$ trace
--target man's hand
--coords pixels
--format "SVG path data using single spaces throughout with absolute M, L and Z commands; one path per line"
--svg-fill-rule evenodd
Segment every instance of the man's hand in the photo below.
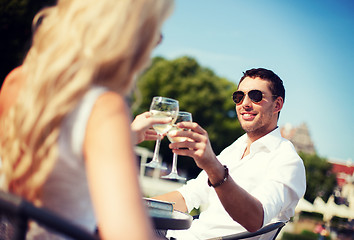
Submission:
M 176 131 L 173 135 L 180 137 L 186 137 L 189 139 L 188 141 L 172 143 L 169 145 L 173 152 L 179 155 L 187 156 L 192 157 L 195 161 L 198 167 L 207 171 L 211 168 L 215 167 L 215 165 L 218 161 L 214 152 L 211 146 L 207 131 L 194 122 L 182 122 L 177 124 L 177 127 L 185 129 L 189 129 L 191 131 Z

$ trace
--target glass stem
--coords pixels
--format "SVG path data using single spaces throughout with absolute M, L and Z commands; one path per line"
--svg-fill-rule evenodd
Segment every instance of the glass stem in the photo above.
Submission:
M 177 156 L 179 156 L 175 153 L 173 153 L 173 159 L 171 172 L 173 173 L 177 173 Z
M 154 161 L 159 162 L 158 155 L 159 155 L 159 151 L 161 142 L 161 137 L 163 137 L 159 134 L 158 133 L 158 137 L 156 141 L 154 153 L 152 161 Z

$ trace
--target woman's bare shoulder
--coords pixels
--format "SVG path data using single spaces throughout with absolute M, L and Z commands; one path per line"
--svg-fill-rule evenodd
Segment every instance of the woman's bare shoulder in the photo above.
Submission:
M 114 115 L 121 114 L 127 115 L 128 111 L 126 102 L 124 96 L 112 91 L 107 91 L 100 96 L 95 103 L 93 108 L 92 111 L 91 117 L 98 118 L 98 119 L 110 117 L 113 117 Z

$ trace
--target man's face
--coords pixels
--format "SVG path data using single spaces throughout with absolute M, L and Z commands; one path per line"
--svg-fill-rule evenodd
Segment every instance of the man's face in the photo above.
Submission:
M 236 104 L 236 110 L 239 121 L 242 127 L 250 137 L 259 138 L 267 134 L 271 131 L 277 126 L 278 112 L 281 110 L 282 103 L 279 110 L 279 103 L 277 103 L 277 100 L 273 101 L 272 93 L 269 88 L 269 82 L 258 78 L 252 78 L 246 77 L 239 85 L 238 90 L 245 93 L 243 100 L 238 104 Z M 261 101 L 257 103 L 251 101 L 247 93 L 252 90 L 259 90 L 263 93 L 263 97 Z

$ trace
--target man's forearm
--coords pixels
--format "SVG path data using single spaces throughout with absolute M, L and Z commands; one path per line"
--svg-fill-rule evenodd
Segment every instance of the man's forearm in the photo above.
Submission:
M 253 232 L 257 230 L 262 227 L 263 223 L 263 216 L 264 216 L 262 204 L 255 198 L 235 183 L 231 177 L 223 184 L 215 189 L 218 196 L 225 209 L 233 219 L 239 223 L 249 231 Z
M 231 176 L 228 176 L 227 180 L 217 187 L 214 188 L 223 206 L 233 220 L 239 223 L 249 231 L 252 232 L 258 230 L 263 224 L 263 216 L 264 216 L 262 204 L 255 198 L 250 194 L 242 188 L 233 180 Z M 211 170 L 207 172 L 211 184 L 215 184 L 221 181 L 224 177 L 225 170 L 220 163 L 220 166 L 216 166 Z
M 184 199 L 181 193 L 177 191 L 174 191 L 158 196 L 152 198 L 156 199 L 170 202 L 174 202 L 174 209 L 183 212 L 187 212 L 187 207 Z

